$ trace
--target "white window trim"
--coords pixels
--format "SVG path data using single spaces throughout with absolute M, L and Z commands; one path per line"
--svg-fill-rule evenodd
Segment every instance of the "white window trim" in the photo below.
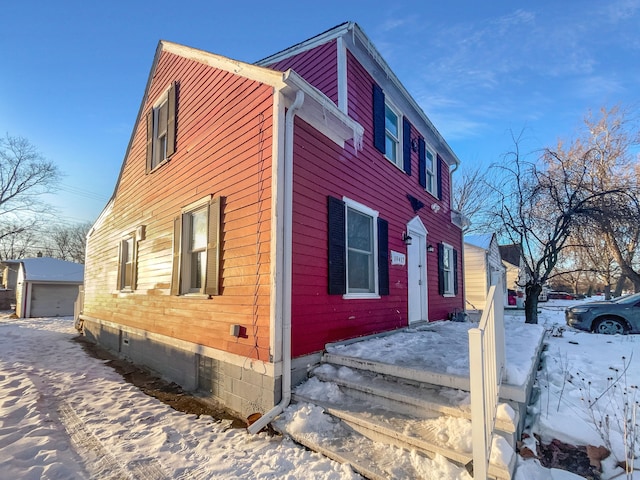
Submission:
M 191 266 L 190 249 L 186 247 L 186 240 L 191 234 L 190 226 L 188 220 L 190 215 L 198 210 L 207 208 L 213 196 L 209 195 L 190 204 L 182 208 L 181 217 L 181 237 L 182 250 L 180 253 L 181 257 L 180 262 L 181 276 L 180 295 L 194 297 L 209 297 L 204 292 L 205 284 L 197 291 L 191 288 Z M 207 217 L 207 230 L 209 227 Z
M 447 283 L 445 290 L 443 297 L 456 297 L 455 290 L 455 284 L 454 286 L 455 278 L 454 265 L 453 256 L 454 248 L 453 246 L 443 242 L 443 254 L 444 256 L 444 251 L 448 250 L 450 253 L 450 261 L 451 263 L 449 272 L 450 272 L 448 285 Z M 444 258 L 443 260 L 443 270 L 444 268 Z
M 432 195 L 437 197 L 437 163 L 437 155 L 434 149 L 425 142 L 425 177 L 426 185 L 425 190 Z M 429 163 L 427 153 L 431 153 L 432 157 L 431 168 L 429 168 Z M 431 177 L 432 181 L 429 183 L 429 177 L 428 173 L 431 173 Z
M 120 245 L 119 259 L 120 277 L 120 285 L 118 285 L 118 292 L 129 293 L 134 291 L 133 285 L 125 286 L 126 270 L 126 264 L 124 256 L 124 249 L 128 247 L 128 242 L 131 241 L 131 250 L 130 254 L 131 258 L 131 262 L 134 266 L 136 263 L 137 250 L 136 246 L 137 242 L 135 233 L 131 233 L 121 238 Z M 135 273 L 132 269 L 131 278 L 133 279 Z
M 393 160 L 387 156 L 386 150 L 384 156 L 388 161 L 401 170 L 403 170 L 403 157 L 402 159 L 403 147 L 402 143 L 403 139 L 403 116 L 401 112 L 390 99 L 389 100 L 385 94 L 385 129 L 384 133 L 385 137 L 385 145 L 387 140 L 388 131 L 386 128 L 386 108 L 388 107 L 396 115 L 398 123 L 397 127 L 398 131 L 398 136 L 396 140 L 396 161 Z
M 166 103 L 167 105 L 167 116 L 168 114 L 168 102 L 169 92 L 171 88 L 171 84 L 159 97 L 153 105 L 152 108 L 152 127 L 153 125 L 152 143 L 151 170 L 154 170 L 166 162 L 168 158 L 165 151 L 165 156 L 156 163 L 155 164 L 157 146 L 159 142 L 157 137 L 158 127 L 158 111 L 161 106 Z M 168 130 L 164 135 L 168 138 Z M 167 144 L 165 141 L 165 149 L 167 148 Z
M 346 279 L 346 287 L 347 293 L 343 294 L 343 299 L 377 299 L 381 298 L 379 294 L 378 275 L 378 242 L 377 221 L 379 212 L 346 197 L 342 198 L 345 205 L 345 223 L 348 217 L 346 209 L 350 208 L 372 217 L 373 255 L 373 276 L 374 292 L 367 292 L 349 293 L 348 256 L 348 243 L 345 237 L 346 259 L 345 269 Z M 348 236 L 348 225 L 345 225 L 345 236 Z

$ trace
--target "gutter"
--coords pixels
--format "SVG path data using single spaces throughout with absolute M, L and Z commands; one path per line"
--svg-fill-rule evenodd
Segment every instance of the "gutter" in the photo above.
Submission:
M 282 336 L 282 392 L 280 402 L 272 409 L 248 427 L 248 432 L 254 434 L 259 432 L 279 415 L 289 405 L 291 398 L 291 311 L 292 267 L 292 223 L 293 201 L 293 160 L 294 118 L 304 102 L 305 96 L 304 91 L 298 90 L 294 101 L 285 114 L 284 174 L 284 196 L 283 201 L 284 205 L 283 220 L 283 268 L 280 300 L 282 304 L 282 318 L 281 322 Z

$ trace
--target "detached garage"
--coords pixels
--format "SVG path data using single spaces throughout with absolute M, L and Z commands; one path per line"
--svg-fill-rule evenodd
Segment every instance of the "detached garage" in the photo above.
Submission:
M 34 258 L 10 261 L 17 267 L 16 304 L 16 315 L 21 318 L 34 317 L 69 316 L 74 315 L 74 304 L 79 292 L 79 287 L 83 284 L 84 266 L 80 264 L 47 257 Z

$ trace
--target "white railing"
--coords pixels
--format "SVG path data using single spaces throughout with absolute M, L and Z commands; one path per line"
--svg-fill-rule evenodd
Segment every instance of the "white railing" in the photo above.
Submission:
M 505 362 L 504 310 L 502 285 L 498 284 L 490 287 L 485 308 L 478 327 L 469 330 L 470 391 L 471 401 L 472 433 L 473 457 L 473 478 L 486 480 L 490 458 L 493 435 L 499 399 L 499 392 L 505 370 Z

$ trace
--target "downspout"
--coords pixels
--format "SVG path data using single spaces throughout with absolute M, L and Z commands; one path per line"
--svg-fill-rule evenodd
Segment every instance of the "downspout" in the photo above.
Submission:
M 291 301 L 292 279 L 292 238 L 293 188 L 293 161 L 294 117 L 304 101 L 304 93 L 298 90 L 294 101 L 285 114 L 284 176 L 284 186 L 283 245 L 284 253 L 283 258 L 282 293 L 281 297 L 282 305 L 282 390 L 280 402 L 272 409 L 248 427 L 248 431 L 253 434 L 258 433 L 286 408 L 289 404 L 291 399 Z

